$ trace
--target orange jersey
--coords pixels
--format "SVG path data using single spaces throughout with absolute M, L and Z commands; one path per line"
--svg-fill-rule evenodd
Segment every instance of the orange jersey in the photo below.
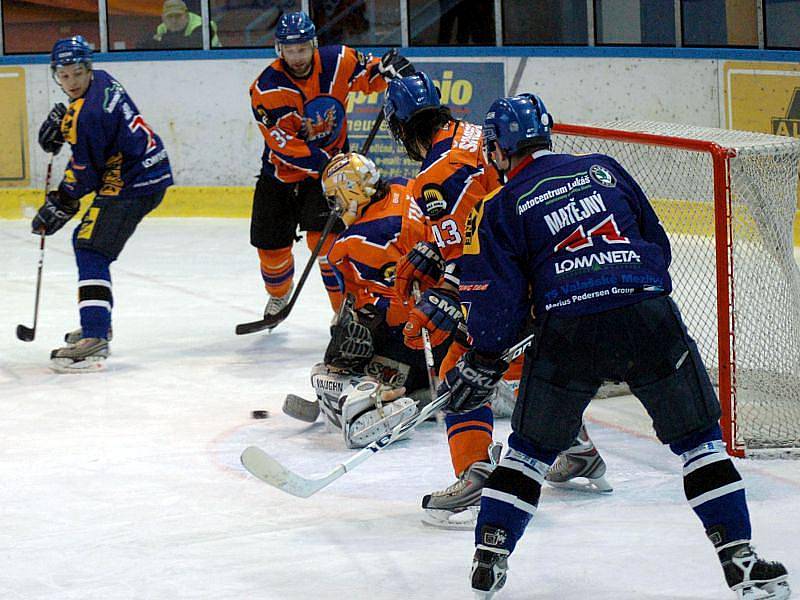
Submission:
M 386 323 L 392 327 L 401 326 L 406 320 L 410 307 L 395 295 L 393 286 L 396 262 L 403 256 L 421 239 L 425 239 L 426 229 L 425 218 L 410 192 L 411 182 L 399 179 L 392 182 L 386 195 L 368 206 L 360 218 L 340 234 L 328 255 L 328 262 L 335 268 L 346 293 L 352 293 L 356 299 L 355 305 L 357 309 L 368 304 L 373 304 L 386 314 Z
M 306 78 L 293 78 L 279 57 L 260 74 L 250 87 L 251 108 L 266 143 L 262 157 L 262 173 L 271 175 L 286 183 L 294 183 L 310 177 L 317 178 L 331 155 L 348 148 L 346 112 L 345 107 L 347 96 L 353 90 L 367 93 L 384 91 L 387 84 L 378 71 L 379 59 L 367 56 L 347 46 L 335 45 L 315 49 L 311 73 Z
M 424 214 L 430 219 L 432 237 L 440 248 L 445 259 L 451 261 L 461 256 L 467 227 L 467 218 L 475 204 L 500 184 L 496 170 L 484 160 L 482 127 L 463 121 L 451 121 L 447 126 L 436 132 L 429 151 L 416 178 L 413 193 Z

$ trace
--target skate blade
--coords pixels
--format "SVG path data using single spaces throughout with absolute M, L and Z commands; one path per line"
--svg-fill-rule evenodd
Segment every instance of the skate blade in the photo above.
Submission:
M 92 357 L 76 362 L 68 358 L 55 358 L 51 359 L 50 368 L 57 373 L 68 374 L 79 374 L 99 371 L 105 369 L 105 357 Z
M 594 493 L 609 493 L 613 491 L 613 488 L 605 477 L 595 478 L 591 479 L 583 477 L 579 477 L 563 482 L 556 482 L 545 479 L 546 483 L 552 487 L 562 489 L 569 489 L 575 491 Z
M 426 525 L 442 529 L 455 530 L 473 530 L 476 525 L 479 508 L 478 506 L 471 506 L 464 510 L 457 512 L 452 512 L 447 510 L 429 509 L 425 509 L 421 518 L 421 522 Z
M 787 581 L 788 575 L 768 583 L 762 584 L 763 587 L 756 586 L 745 589 L 736 590 L 737 600 L 786 600 L 791 597 L 791 590 Z
M 473 589 L 474 596 L 475 600 L 491 600 L 494 596 L 496 592 L 490 591 L 481 591 Z

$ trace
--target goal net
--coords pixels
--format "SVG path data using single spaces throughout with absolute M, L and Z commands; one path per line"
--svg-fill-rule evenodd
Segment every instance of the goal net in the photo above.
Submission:
M 800 140 L 764 134 L 652 122 L 619 121 L 582 126 L 562 124 L 554 126 L 554 151 L 572 153 L 598 152 L 612 156 L 633 175 L 653 204 L 671 240 L 673 257 L 670 270 L 674 287 L 673 296 L 716 384 L 723 409 L 723 428 L 729 448 L 739 456 L 764 450 L 800 449 L 800 271 L 794 256 L 793 224 L 798 204 L 798 162 L 800 158 Z

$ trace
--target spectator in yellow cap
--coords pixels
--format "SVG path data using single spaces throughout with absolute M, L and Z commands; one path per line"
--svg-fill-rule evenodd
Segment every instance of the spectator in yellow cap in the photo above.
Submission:
M 165 0 L 162 9 L 162 23 L 158 25 L 150 47 L 170 49 L 183 48 L 202 48 L 202 20 L 200 15 L 189 11 L 183 0 Z M 221 47 L 217 32 L 217 26 L 214 21 L 210 21 L 211 35 L 211 47 Z

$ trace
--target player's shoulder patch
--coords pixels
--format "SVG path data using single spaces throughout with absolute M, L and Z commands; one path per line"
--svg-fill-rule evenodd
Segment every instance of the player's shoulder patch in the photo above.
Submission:
M 422 188 L 420 195 L 419 202 L 426 215 L 435 220 L 444 215 L 447 211 L 447 203 L 444 190 L 442 186 L 436 183 L 426 183 Z
M 591 179 L 603 187 L 612 188 L 616 186 L 617 182 L 616 178 L 609 169 L 602 165 L 595 163 L 589 169 L 589 175 Z
M 255 111 L 258 116 L 259 120 L 265 127 L 270 128 L 277 124 L 276 123 L 275 119 L 271 116 L 266 108 L 261 105 L 255 106 Z
M 103 91 L 102 110 L 107 113 L 112 113 L 124 96 L 125 95 L 125 91 L 123 87 L 118 81 L 111 79 L 108 85 L 104 87 Z

